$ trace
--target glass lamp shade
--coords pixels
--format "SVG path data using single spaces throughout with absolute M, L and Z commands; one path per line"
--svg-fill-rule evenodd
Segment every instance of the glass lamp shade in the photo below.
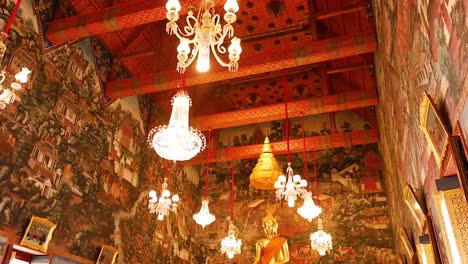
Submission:
M 28 76 L 31 72 L 32 71 L 27 68 L 23 67 L 21 71 L 14 76 L 16 80 L 17 80 L 21 83 L 26 83 L 28 80 Z
M 204 135 L 199 131 L 189 126 L 189 108 L 191 104 L 191 99 L 185 91 L 180 91 L 173 97 L 172 102 L 173 106 L 169 125 L 165 125 L 154 128 L 150 131 L 148 140 L 150 141 L 157 154 L 163 158 L 168 160 L 179 161 L 189 160 L 201 151 L 205 150 L 206 144 L 206 140 Z
M 204 200 L 203 199 L 202 204 L 200 211 L 197 214 L 193 215 L 193 218 L 197 224 L 201 225 L 203 229 L 206 225 L 208 225 L 215 221 L 215 216 L 210 213 L 208 205 L 209 205 L 209 201 L 208 200 Z
M 238 12 L 239 8 L 239 6 L 236 0 L 227 0 L 224 6 L 224 10 L 227 12 L 232 12 L 234 13 Z
M 172 11 L 179 12 L 181 10 L 181 6 L 178 0 L 168 0 L 166 4 L 166 9 L 169 11 L 174 10 Z

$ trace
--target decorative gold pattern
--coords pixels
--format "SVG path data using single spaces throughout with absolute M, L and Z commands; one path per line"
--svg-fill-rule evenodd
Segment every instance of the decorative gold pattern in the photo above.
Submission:
M 460 258 L 461 263 L 468 263 L 468 251 L 464 250 L 468 247 L 468 233 L 465 231 L 468 230 L 468 206 L 464 197 L 463 191 L 460 188 L 434 193 L 434 198 L 437 209 L 437 216 L 442 230 L 443 242 L 447 249 L 450 244 L 448 239 L 446 223 L 444 222 L 442 212 L 442 203 L 445 202 L 452 227 L 455 240 Z M 449 256 L 452 252 L 447 252 Z

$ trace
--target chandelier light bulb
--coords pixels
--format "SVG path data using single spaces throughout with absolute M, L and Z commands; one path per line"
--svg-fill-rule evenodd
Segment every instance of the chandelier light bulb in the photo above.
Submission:
M 314 203 L 312 196 L 312 194 L 309 190 L 305 195 L 303 205 L 297 209 L 297 213 L 310 222 L 322 212 L 322 209 Z
M 293 175 L 293 171 L 290 165 L 292 164 L 288 161 L 288 166 L 286 170 L 287 178 L 283 175 L 280 175 L 274 185 L 276 189 L 276 196 L 278 200 L 284 199 L 287 200 L 289 207 L 294 207 L 297 197 L 302 197 L 305 195 L 306 191 L 305 187 L 307 186 L 307 182 L 302 180 L 299 175 Z
M 325 256 L 327 251 L 332 249 L 332 238 L 330 234 L 326 233 L 323 229 L 322 219 L 320 217 L 318 220 L 318 230 L 310 235 L 311 244 L 311 248 L 315 250 L 317 250 L 320 255 L 321 256 Z
M 222 254 L 226 254 L 229 259 L 233 259 L 235 254 L 240 254 L 241 252 L 241 247 L 242 243 L 241 239 L 237 239 L 235 235 L 235 228 L 233 224 L 232 223 L 229 225 L 228 236 L 224 238 L 221 242 L 221 252 Z
M 215 221 L 215 216 L 210 213 L 208 205 L 209 205 L 209 201 L 208 200 L 204 200 L 203 199 L 202 204 L 200 211 L 197 214 L 193 215 L 193 218 L 197 224 L 201 225 L 203 229 L 206 225 L 208 225 Z
M 26 83 L 28 80 L 28 76 L 31 72 L 32 71 L 25 67 L 22 67 L 22 70 L 14 76 L 16 80 L 20 82 L 21 83 Z
M 178 0 L 168 0 L 168 2 L 166 4 L 166 8 L 168 11 L 172 11 L 179 12 L 181 10 L 181 6 Z
M 199 131 L 189 126 L 189 109 L 191 104 L 191 100 L 186 91 L 180 91 L 172 98 L 172 106 L 173 106 L 169 124 L 153 128 L 149 133 L 148 140 L 152 145 L 158 155 L 167 160 L 182 161 L 189 160 L 201 151 L 205 150 L 206 144 L 206 140 L 204 135 Z
M 183 38 L 180 41 L 180 43 L 177 48 L 177 50 L 179 53 L 183 53 L 188 54 L 190 52 L 190 48 L 188 40 L 189 39 Z
M 197 71 L 202 72 L 207 72 L 210 68 L 210 51 L 209 46 L 201 46 L 199 50 L 198 58 L 196 66 Z
M 231 12 L 235 13 L 238 12 L 239 8 L 239 6 L 236 0 L 227 0 L 225 4 L 224 5 L 224 10 L 227 12 Z

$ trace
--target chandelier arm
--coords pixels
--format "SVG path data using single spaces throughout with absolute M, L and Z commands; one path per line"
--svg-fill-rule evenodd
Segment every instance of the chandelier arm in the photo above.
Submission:
M 186 17 L 186 22 L 187 24 L 188 25 L 184 26 L 184 32 L 181 34 L 184 35 L 186 37 L 191 36 L 195 34 L 195 29 L 197 24 L 199 23 L 197 18 L 192 15 L 191 17 L 190 15 Z M 193 20 L 193 26 L 191 21 L 191 20 Z
M 217 50 L 212 44 L 211 46 L 211 50 L 213 54 L 213 55 L 220 65 L 224 67 L 228 67 L 229 65 L 229 63 L 224 62 L 224 60 L 218 56 L 220 55 L 217 54 Z

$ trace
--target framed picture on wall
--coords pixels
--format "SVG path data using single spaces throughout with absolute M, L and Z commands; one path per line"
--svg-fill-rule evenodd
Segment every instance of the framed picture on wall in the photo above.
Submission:
M 44 218 L 41 218 L 36 216 L 32 216 L 31 220 L 21 241 L 20 240 L 20 244 L 43 252 L 47 252 L 48 245 L 51 239 L 56 226 L 55 224 Z
M 447 130 L 441 117 L 437 110 L 435 105 L 431 97 L 425 92 L 425 95 L 421 104 L 420 109 L 420 127 L 426 138 L 434 156 L 438 167 L 440 167 L 442 163 L 448 145 L 449 137 Z
M 118 253 L 118 250 L 111 246 L 107 245 L 103 245 L 102 247 L 97 261 L 96 264 L 114 264 Z
M 422 233 L 425 227 L 426 223 L 426 216 L 412 188 L 408 185 L 406 185 L 403 190 L 403 193 L 404 199 L 410 210 L 412 215 L 416 222 L 419 228 L 419 232 Z
M 0 236 L 0 263 L 4 263 L 2 262 L 5 256 L 6 251 L 8 246 L 8 239 L 6 237 Z
M 413 263 L 413 259 L 415 255 L 415 253 L 412 244 L 409 239 L 408 235 L 405 229 L 406 228 L 400 227 L 398 234 L 399 240 L 404 250 L 405 256 L 408 264 L 409 263 Z

